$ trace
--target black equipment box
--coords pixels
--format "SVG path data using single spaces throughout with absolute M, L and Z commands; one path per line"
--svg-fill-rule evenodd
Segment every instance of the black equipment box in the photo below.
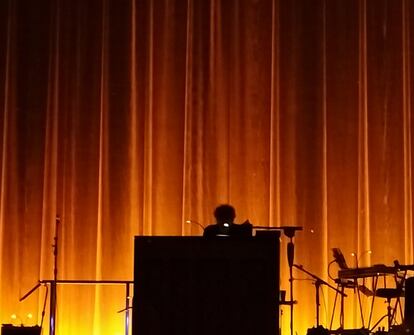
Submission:
M 227 335 L 231 334 L 246 335 L 273 335 L 279 333 L 279 233 L 250 237 L 217 237 L 213 238 L 197 237 L 135 237 L 134 291 L 132 335 L 211 335 Z
M 3 324 L 2 327 L 1 331 L 1 335 L 40 335 L 41 333 L 41 328 L 38 326 L 16 326 L 9 324 Z

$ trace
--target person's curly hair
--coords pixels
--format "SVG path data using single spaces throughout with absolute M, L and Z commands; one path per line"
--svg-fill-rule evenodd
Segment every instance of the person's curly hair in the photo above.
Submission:
M 214 212 L 214 215 L 218 223 L 219 222 L 227 222 L 225 221 L 233 222 L 236 216 L 235 210 L 233 206 L 226 204 L 224 204 L 217 207 Z

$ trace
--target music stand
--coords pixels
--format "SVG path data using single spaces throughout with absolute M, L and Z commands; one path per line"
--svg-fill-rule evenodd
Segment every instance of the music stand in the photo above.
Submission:
M 332 248 L 333 256 L 334 258 L 341 270 L 347 269 L 349 268 L 347 264 L 344 256 L 340 248 Z

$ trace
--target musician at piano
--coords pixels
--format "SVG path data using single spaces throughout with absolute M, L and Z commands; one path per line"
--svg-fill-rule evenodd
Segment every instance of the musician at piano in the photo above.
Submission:
M 228 204 L 222 204 L 215 208 L 214 215 L 216 222 L 217 223 L 207 226 L 204 230 L 203 236 L 207 237 L 224 236 L 252 236 L 253 226 L 247 221 L 241 224 L 236 224 L 234 221 L 236 217 L 236 212 L 234 207 Z

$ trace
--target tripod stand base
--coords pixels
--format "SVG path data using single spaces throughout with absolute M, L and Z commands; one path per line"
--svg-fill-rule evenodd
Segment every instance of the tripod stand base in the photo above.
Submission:
M 368 335 L 370 334 L 369 330 L 364 328 L 362 329 L 347 329 L 329 330 L 327 329 L 322 326 L 312 328 L 308 329 L 307 334 L 308 335 L 329 335 L 333 334 L 338 335 Z

